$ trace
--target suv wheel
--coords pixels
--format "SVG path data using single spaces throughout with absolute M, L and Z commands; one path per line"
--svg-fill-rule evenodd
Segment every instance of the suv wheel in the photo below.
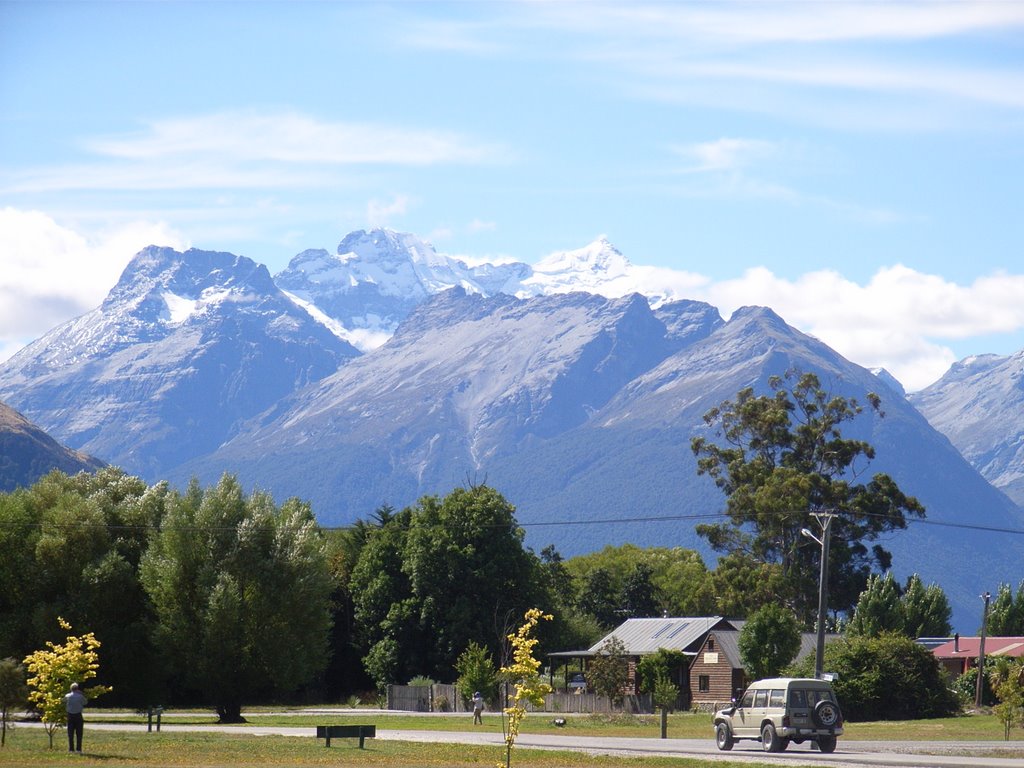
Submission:
M 765 752 L 780 752 L 785 750 L 788 746 L 789 740 L 778 737 L 774 725 L 768 721 L 762 728 L 761 735 L 762 747 Z
M 814 722 L 821 728 L 832 728 L 836 726 L 840 718 L 840 712 L 838 707 L 835 703 L 825 699 L 821 699 L 815 706 L 812 713 Z
M 734 739 L 727 723 L 718 723 L 716 727 L 716 743 L 719 750 L 724 751 L 731 750 L 734 744 Z
M 836 749 L 837 739 L 835 736 L 822 736 L 817 739 L 818 748 L 821 753 L 832 753 Z

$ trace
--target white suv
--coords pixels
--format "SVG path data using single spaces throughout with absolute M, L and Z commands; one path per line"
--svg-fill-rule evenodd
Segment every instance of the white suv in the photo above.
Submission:
M 838 736 L 843 733 L 841 712 L 831 684 L 825 680 L 801 678 L 775 678 L 758 681 L 750 685 L 739 701 L 734 700 L 731 706 L 717 712 L 713 718 L 717 745 L 720 750 L 730 750 L 735 741 L 742 739 L 760 740 L 765 752 L 779 752 L 785 750 L 791 742 L 799 744 L 805 741 L 815 741 L 823 754 L 835 751 Z

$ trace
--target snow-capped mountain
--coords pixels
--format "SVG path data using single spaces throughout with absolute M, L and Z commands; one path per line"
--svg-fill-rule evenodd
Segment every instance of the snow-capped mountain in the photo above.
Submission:
M 530 268 L 525 264 L 485 265 L 474 268 L 455 258 L 437 253 L 433 246 L 412 235 L 384 229 L 352 232 L 343 239 L 333 255 L 322 249 L 304 251 L 293 258 L 286 269 L 275 276 L 276 285 L 303 303 L 312 306 L 339 324 L 341 335 L 363 350 L 373 348 L 384 342 L 411 311 L 428 297 L 453 287 L 484 294 L 513 293 L 519 280 L 529 274 Z
M 343 239 L 334 255 L 323 249 L 304 251 L 293 258 L 286 269 L 275 276 L 275 283 L 299 302 L 337 324 L 337 333 L 363 350 L 372 349 L 387 340 L 401 322 L 428 297 L 455 287 L 486 296 L 505 294 L 520 298 L 583 291 L 618 299 L 633 293 L 645 294 L 654 307 L 668 301 L 685 299 L 689 282 L 680 273 L 632 265 L 604 236 L 581 249 L 553 253 L 533 266 L 520 262 L 484 263 L 471 266 L 457 258 L 438 253 L 433 246 L 410 234 L 377 229 L 353 232 Z
M 65 443 L 153 480 L 164 470 L 198 454 L 213 450 L 230 435 L 238 421 L 254 416 L 296 388 L 331 373 L 358 352 L 285 296 L 274 284 L 266 268 L 246 258 L 226 253 L 149 247 L 135 256 L 100 307 L 54 329 L 0 366 L 0 397 Z
M 621 542 L 705 548 L 694 532 L 694 519 L 719 513 L 725 500 L 709 479 L 698 476 L 689 440 L 704 431 L 703 414 L 750 384 L 763 390 L 769 377 L 793 368 L 817 372 L 827 390 L 864 401 L 880 382 L 868 371 L 850 363 L 822 343 L 796 331 L 768 309 L 739 309 L 727 324 L 706 304 L 680 302 L 653 309 L 641 295 L 615 299 L 580 293 L 518 299 L 508 296 L 485 297 L 456 288 L 427 300 L 400 327 L 389 342 L 281 402 L 214 453 L 183 465 L 173 478 L 181 482 L 194 475 L 210 483 L 226 470 L 283 496 L 298 495 L 311 500 L 321 521 L 344 525 L 387 502 L 399 508 L 424 494 L 442 493 L 469 480 L 491 483 L 515 503 L 529 543 L 538 549 L 552 542 L 567 555 Z M 867 440 L 878 450 L 869 471 L 890 473 L 905 491 L 926 503 L 930 520 L 1021 528 L 1024 513 L 980 477 L 904 398 L 887 390 L 883 394 L 884 419 L 861 419 L 849 435 Z M 886 538 L 899 573 L 942 583 L 961 618 L 975 606 L 977 590 L 997 572 L 1010 579 L 1024 552 L 1019 544 L 992 552 L 991 534 L 913 523 L 910 530 Z M 624 521 L 618 524 L 578 525 L 595 519 Z M 639 522 L 659 515 L 677 518 L 662 522 Z
M 70 475 L 81 471 L 92 472 L 104 466 L 103 462 L 63 446 L 38 427 L 26 420 L 19 412 L 0 402 L 0 493 L 10 492 L 19 487 L 28 487 L 55 468 Z
M 233 254 L 149 247 L 135 256 L 101 307 L 48 333 L 0 366 L 0 396 L 63 442 L 152 480 L 169 479 L 183 486 L 193 475 L 210 484 L 225 470 L 282 498 L 293 495 L 309 499 L 322 523 L 346 524 L 386 503 L 399 507 L 469 481 L 493 484 L 515 504 L 532 547 L 553 543 L 567 555 L 621 542 L 702 548 L 693 520 L 720 512 L 725 500 L 709 479 L 697 475 L 689 439 L 704 430 L 703 414 L 749 385 L 764 389 L 769 376 L 794 368 L 816 372 L 828 390 L 864 401 L 869 390 L 882 396 L 885 419 L 858 422 L 856 433 L 878 450 L 871 470 L 887 472 L 928 507 L 929 520 L 1010 529 L 1024 527 L 1024 512 L 980 476 L 905 398 L 897 381 L 859 368 L 762 307 L 738 310 L 726 324 L 713 306 L 684 299 L 687 286 L 669 282 L 656 269 L 634 266 L 604 238 L 576 251 L 555 253 L 533 267 L 518 263 L 472 265 L 441 253 L 412 235 L 377 230 L 349 234 L 333 254 L 320 250 L 301 252 L 274 281 L 263 266 Z M 886 541 L 901 576 L 917 571 L 946 588 L 959 616 L 974 615 L 977 590 L 1018 578 L 1022 547 L 1005 539 L 993 548 L 990 532 L 918 524 Z M 978 402 L 977 417 L 997 411 L 1002 427 L 1022 424 L 1019 411 L 999 411 L 979 395 L 934 410 L 954 414 Z M 1021 393 L 1010 388 L 1002 395 L 1009 409 Z M 594 519 L 623 521 L 578 526 Z M 1007 472 L 1020 459 L 1005 458 Z
M 934 427 L 947 436 L 973 466 L 994 485 L 1002 490 L 1019 504 L 1024 506 L 1024 350 L 1010 356 L 984 355 L 971 357 L 953 365 L 941 379 L 923 390 L 911 395 L 910 399 Z

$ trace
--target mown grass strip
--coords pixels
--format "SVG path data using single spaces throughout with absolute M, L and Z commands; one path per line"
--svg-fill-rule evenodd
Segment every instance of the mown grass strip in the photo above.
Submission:
M 457 744 L 417 743 L 378 740 L 367 740 L 365 750 L 352 744 L 340 742 L 328 749 L 314 737 L 248 736 L 242 731 L 236 734 L 166 732 L 154 733 L 98 731 L 87 727 L 83 755 L 72 755 L 60 748 L 66 744 L 63 731 L 57 734 L 53 751 L 48 748 L 48 736 L 39 728 L 18 728 L 8 735 L 7 744 L 0 752 L 0 765 L 12 768 L 31 768 L 70 765 L 86 768 L 211 768 L 294 766 L 330 766 L 334 768 L 491 768 L 505 757 L 503 747 Z M 689 759 L 650 757 L 637 758 L 593 756 L 581 753 L 525 749 L 516 749 L 514 764 L 534 768 L 738 768 L 766 768 L 765 764 L 737 763 Z
M 500 717 L 493 713 L 484 714 L 484 725 L 473 727 L 471 714 L 421 716 L 370 710 L 357 714 L 311 714 L 298 709 L 289 712 L 256 709 L 243 712 L 249 725 L 307 727 L 325 724 L 347 724 L 370 723 L 381 729 L 447 731 L 474 731 L 501 733 Z M 846 724 L 844 739 L 878 741 L 896 740 L 915 741 L 1003 741 L 1003 728 L 997 718 L 991 715 L 970 715 L 959 717 L 897 722 L 883 721 Z M 530 713 L 525 722 L 523 733 L 544 734 L 572 733 L 582 736 L 602 736 L 644 738 L 660 738 L 659 716 L 609 715 L 564 716 L 557 713 Z M 687 713 L 671 714 L 668 721 L 668 738 L 685 738 L 712 739 L 711 715 Z M 216 723 L 216 717 L 208 711 L 195 711 L 184 715 L 179 711 L 164 719 L 166 723 L 199 725 Z M 145 723 L 146 717 L 127 712 L 120 714 L 95 712 L 91 715 L 106 722 Z M 1011 741 L 1024 741 L 1024 729 L 1011 729 Z M 554 718 L 564 718 L 565 726 L 555 726 Z

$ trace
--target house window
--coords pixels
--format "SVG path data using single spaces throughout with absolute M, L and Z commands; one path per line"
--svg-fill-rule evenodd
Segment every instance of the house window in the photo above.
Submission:
M 707 645 L 707 650 L 709 651 L 713 651 L 715 650 L 714 643 L 714 639 L 709 637 Z
M 709 692 L 710 688 L 710 675 L 698 675 L 698 688 L 699 692 Z

